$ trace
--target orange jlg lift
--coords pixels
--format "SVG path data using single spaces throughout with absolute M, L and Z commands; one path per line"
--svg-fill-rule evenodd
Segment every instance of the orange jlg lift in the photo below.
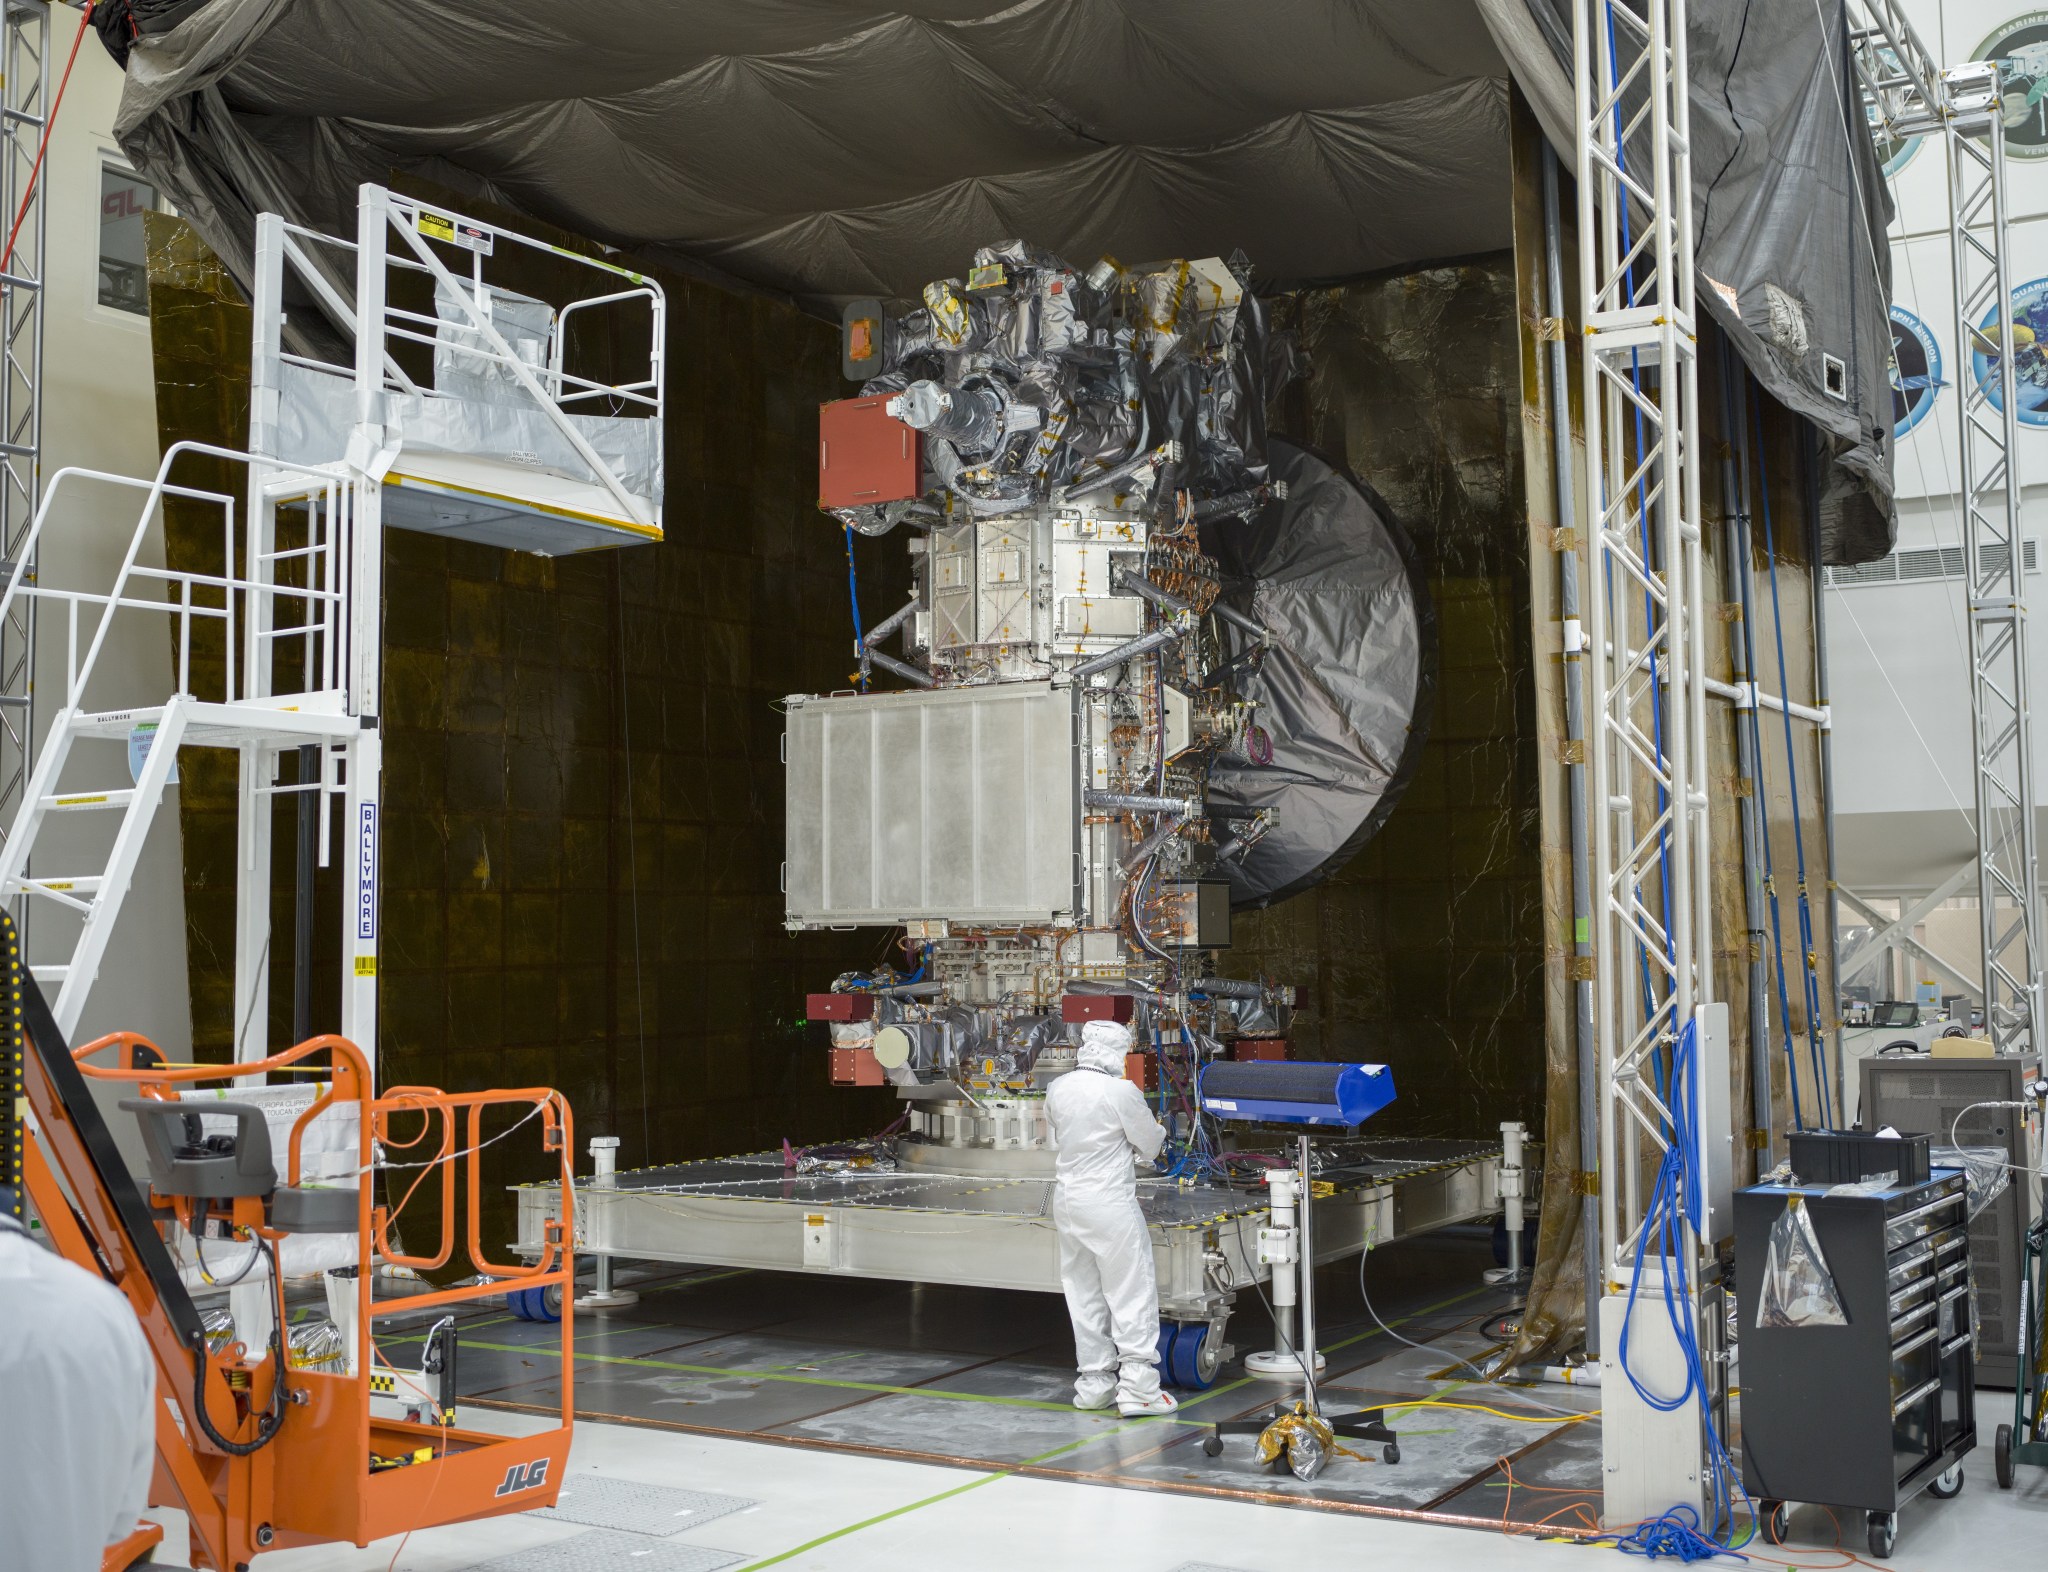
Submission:
M 116 1286 L 131 1304 L 150 1345 L 157 1373 L 156 1464 L 150 1501 L 188 1514 L 194 1566 L 240 1572 L 262 1551 L 331 1541 L 359 1544 L 413 1529 L 554 1505 L 569 1446 L 573 1405 L 571 1241 L 552 1223 L 545 1254 L 533 1265 L 487 1259 L 479 1237 L 484 1110 L 505 1107 L 533 1126 L 569 1195 L 573 1128 L 567 1102 L 549 1088 L 455 1093 L 407 1086 L 375 1093 L 361 1049 L 340 1037 L 321 1035 L 262 1061 L 225 1066 L 170 1065 L 146 1038 L 125 1032 L 70 1050 L 21 960 L 14 924 L 0 914 L 8 989 L 2 1062 L 32 1118 L 18 1126 L 5 1157 L 58 1251 Z M 378 1347 L 378 1322 L 498 1295 L 512 1289 L 562 1287 L 560 1425 L 533 1435 L 503 1436 L 456 1428 L 452 1393 L 422 1421 L 372 1412 L 372 1383 L 405 1379 Z M 353 1233 L 357 1243 L 353 1355 L 345 1373 L 290 1366 L 278 1244 L 292 1233 Z M 231 1340 L 213 1350 L 167 1241 L 172 1224 L 194 1233 L 211 1218 L 260 1251 L 268 1265 L 274 1332 L 263 1348 Z M 177 1100 L 181 1089 L 285 1070 L 321 1072 L 326 1087 L 294 1125 L 281 1178 L 259 1109 L 207 1099 L 207 1116 L 236 1118 L 236 1135 L 207 1139 Z M 358 1181 L 352 1188 L 301 1185 L 301 1137 L 315 1117 L 351 1101 L 360 1107 Z M 432 1254 L 404 1254 L 374 1182 L 379 1149 L 410 1159 L 400 1209 L 416 1194 L 439 1210 L 439 1246 Z M 468 1264 L 490 1282 L 379 1300 L 372 1295 L 377 1262 L 433 1272 L 448 1265 L 455 1249 L 458 1183 L 466 1196 Z M 137 1094 L 120 1105 L 141 1123 L 152 1179 L 146 1194 L 130 1176 L 88 1082 L 117 1081 Z M 146 1558 L 161 1532 L 147 1523 L 124 1545 L 108 1549 L 107 1572 Z M 118 1051 L 113 1067 L 85 1062 L 110 1048 Z

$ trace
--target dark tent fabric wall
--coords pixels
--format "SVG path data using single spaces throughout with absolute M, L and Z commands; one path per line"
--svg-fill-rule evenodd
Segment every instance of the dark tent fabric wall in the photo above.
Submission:
M 506 0 L 482 9 L 454 0 L 216 0 L 139 8 L 118 139 L 237 273 L 247 278 L 253 213 L 266 208 L 327 229 L 349 226 L 355 185 L 403 170 L 696 273 L 787 295 L 816 310 L 847 296 L 901 293 L 950 270 L 977 245 L 1016 235 L 1073 255 L 1209 255 L 1244 247 L 1268 286 L 1293 287 L 1497 251 L 1509 245 L 1506 84 L 1518 83 L 1558 147 L 1570 151 L 1569 0 L 1271 0 L 919 0 L 872 11 L 828 0 L 740 8 L 707 0 Z M 1892 544 L 1885 198 L 1855 95 L 1841 0 L 1810 6 L 1729 2 L 1692 7 L 1693 136 L 1701 299 L 1767 390 L 1829 435 L 1835 463 L 1824 494 L 1824 548 L 1829 562 L 1870 561 Z M 1846 366 L 1845 398 L 1824 389 L 1826 355 Z

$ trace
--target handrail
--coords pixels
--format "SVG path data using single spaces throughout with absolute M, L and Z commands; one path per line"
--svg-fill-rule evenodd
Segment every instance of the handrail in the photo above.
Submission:
M 437 285 L 445 283 L 461 302 L 468 319 L 467 330 L 481 338 L 486 349 L 500 357 L 520 387 L 535 402 L 628 518 L 647 525 L 656 522 L 643 502 L 628 491 L 544 387 L 434 252 L 418 229 L 417 220 L 422 205 L 367 183 L 362 189 L 363 198 L 381 205 L 385 222 L 377 227 L 379 262 L 389 253 L 389 238 L 394 230 L 409 249 L 431 269 Z M 531 247 L 547 250 L 572 261 L 631 279 L 633 283 L 658 291 L 659 286 L 630 270 L 589 258 L 486 224 L 475 224 L 476 229 Z M 380 321 L 377 332 L 407 337 L 405 332 Z M 660 366 L 658 338 L 653 344 L 654 364 Z M 440 216 L 448 211 L 437 206 L 430 210 Z M 461 215 L 447 214 L 453 222 Z M 401 221 L 410 214 L 413 223 Z
M 118 1032 L 105 1035 L 72 1052 L 81 1072 L 94 1079 L 139 1083 L 145 1096 L 159 1096 L 158 1087 L 237 1079 L 288 1068 L 324 1049 L 333 1060 L 333 1075 L 326 1089 L 295 1122 L 289 1141 L 287 1183 L 297 1185 L 301 1170 L 301 1142 L 304 1129 L 337 1101 L 362 1102 L 371 1083 L 368 1062 L 355 1043 L 336 1034 L 322 1034 L 261 1060 L 227 1065 L 165 1063 L 142 1069 L 90 1065 L 84 1062 L 87 1055 L 115 1046 L 143 1046 L 161 1055 L 156 1044 L 141 1033 Z M 366 1124 L 359 1143 L 359 1161 L 366 1172 L 370 1166 L 370 1143 Z
M 157 611 L 181 619 L 187 660 L 181 663 L 181 690 L 189 671 L 189 632 L 194 615 L 225 621 L 224 701 L 272 696 L 244 694 L 247 676 L 240 663 L 236 597 L 269 597 L 324 607 L 305 632 L 327 637 L 331 663 L 347 592 L 331 586 L 320 588 L 279 584 L 235 571 L 236 496 L 207 488 L 175 484 L 168 477 L 182 456 L 208 457 L 300 476 L 315 482 L 308 498 L 339 528 L 345 515 L 341 505 L 347 481 L 330 469 L 270 458 L 190 440 L 176 443 L 164 452 L 154 477 L 148 480 L 77 466 L 65 466 L 50 477 L 0 597 L 1 620 L 21 597 L 63 600 L 71 605 L 66 704 L 80 704 L 118 609 Z M 110 591 L 58 589 L 28 580 L 28 566 L 67 484 L 102 483 L 147 493 Z M 223 572 L 208 574 L 154 567 L 139 560 L 151 524 L 169 497 L 215 504 L 222 510 Z M 139 578 L 183 586 L 178 601 L 148 602 L 129 595 L 130 582 Z M 87 604 L 106 606 L 82 659 L 76 650 L 77 607 Z M 192 603 L 192 592 L 202 587 L 222 590 L 225 603 L 217 608 Z

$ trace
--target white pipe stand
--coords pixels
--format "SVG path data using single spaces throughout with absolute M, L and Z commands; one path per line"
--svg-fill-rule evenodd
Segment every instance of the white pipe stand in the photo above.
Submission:
M 1270 1266 L 1271 1309 L 1275 1325 L 1274 1349 L 1247 1354 L 1245 1361 L 1246 1374 L 1266 1380 L 1301 1381 L 1306 1357 L 1319 1376 L 1326 1362 L 1314 1348 L 1312 1309 L 1304 1316 L 1302 1336 L 1296 1337 L 1295 1306 L 1309 1295 L 1298 1291 L 1299 1274 L 1309 1269 L 1300 1265 L 1309 1253 L 1307 1209 L 1312 1196 L 1312 1186 L 1304 1141 L 1300 1170 L 1275 1169 L 1268 1172 L 1270 1222 L 1258 1232 L 1258 1262 Z M 1297 1227 L 1297 1197 L 1301 1214 Z
M 1495 1285 L 1518 1285 L 1528 1280 L 1528 1266 L 1523 1257 L 1525 1222 L 1524 1187 L 1524 1154 L 1527 1127 L 1523 1123 L 1511 1121 L 1500 1125 L 1503 1147 L 1498 1180 L 1499 1197 L 1503 1205 L 1506 1233 L 1507 1263 L 1505 1267 L 1489 1269 L 1482 1274 L 1484 1282 Z
M 621 1142 L 617 1136 L 600 1136 L 591 1138 L 588 1146 L 594 1169 L 592 1183 L 582 1191 L 583 1204 L 589 1207 L 586 1222 L 586 1240 L 595 1252 L 595 1282 L 593 1288 L 573 1301 L 578 1310 L 622 1308 L 637 1303 L 640 1296 L 633 1290 L 616 1288 L 613 1282 L 614 1258 L 609 1252 L 611 1244 L 610 1210 L 602 1202 L 602 1193 L 615 1190 L 617 1154 Z

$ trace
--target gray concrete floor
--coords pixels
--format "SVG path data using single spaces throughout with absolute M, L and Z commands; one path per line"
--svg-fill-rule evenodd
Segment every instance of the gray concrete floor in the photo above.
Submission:
M 572 1477 L 628 1480 L 749 1497 L 760 1504 L 668 1538 L 619 1537 L 527 1514 L 416 1534 L 405 1542 L 275 1553 L 258 1572 L 456 1572 L 517 1556 L 502 1572 L 614 1566 L 648 1572 L 718 1572 L 718 1568 L 900 1568 L 907 1560 L 951 1569 L 1115 1566 L 1137 1572 L 1278 1572 L 1317 1557 L 1392 1556 L 1394 1566 L 1429 1568 L 1554 1566 L 1568 1546 L 1542 1542 L 1540 1524 L 1585 1527 L 1597 1520 L 1600 1452 L 1595 1390 L 1479 1387 L 1455 1363 L 1488 1347 L 1481 1329 L 1502 1296 L 1481 1284 L 1485 1242 L 1456 1237 L 1419 1240 L 1374 1253 L 1368 1268 L 1378 1310 L 1418 1350 L 1396 1341 L 1366 1316 L 1353 1266 L 1319 1273 L 1326 1411 L 1382 1406 L 1401 1437 L 1401 1463 L 1339 1457 L 1313 1485 L 1258 1470 L 1241 1438 L 1212 1460 L 1200 1450 L 1208 1420 L 1257 1412 L 1275 1394 L 1230 1365 L 1209 1392 L 1185 1392 L 1178 1416 L 1136 1422 L 1073 1411 L 1064 1307 L 1052 1296 L 700 1269 L 642 1275 L 638 1306 L 577 1317 Z M 1967 1463 L 1964 1494 L 1946 1503 L 1924 1495 L 1903 1509 L 1894 1566 L 1904 1572 L 2035 1567 L 2048 1511 L 2048 1474 L 2024 1470 L 2014 1492 L 1995 1489 L 1987 1442 Z M 506 1431 L 533 1428 L 561 1396 L 557 1328 L 516 1320 L 495 1308 L 467 1317 L 462 1340 L 463 1424 Z M 1808 1507 L 1794 1512 L 1789 1546 L 1754 1548 L 1789 1564 L 1841 1567 L 1835 1548 L 1863 1552 L 1863 1525 Z M 1255 1301 L 1231 1328 L 1239 1347 L 1263 1346 L 1271 1334 Z M 2010 1412 L 2010 1394 L 1987 1392 L 1980 1402 L 1984 1435 Z M 170 1516 L 166 1560 L 182 1551 L 182 1527 Z M 406 1328 L 379 1342 L 402 1361 Z M 1429 1523 L 1385 1515 L 1428 1511 Z

